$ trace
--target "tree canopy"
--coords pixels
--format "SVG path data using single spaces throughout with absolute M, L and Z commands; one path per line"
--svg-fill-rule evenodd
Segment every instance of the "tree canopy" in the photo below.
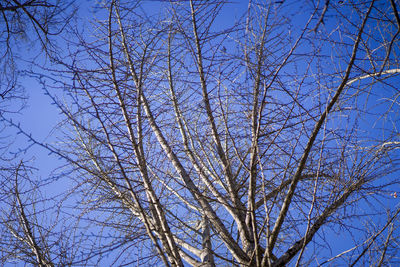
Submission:
M 70 25 L 64 38 L 65 50 L 49 55 L 51 61 L 34 74 L 65 119 L 53 130 L 59 141 L 54 143 L 40 142 L 21 125 L 4 116 L 3 121 L 17 129 L 35 147 L 47 150 L 61 159 L 63 167 L 45 182 L 65 180 L 66 187 L 62 198 L 46 199 L 43 185 L 34 184 L 30 176 L 33 170 L 22 161 L 14 167 L 7 178 L 9 199 L 2 215 L 2 259 L 4 263 L 17 260 L 42 266 L 71 265 L 131 264 L 177 266 L 238 266 L 383 265 L 398 264 L 399 232 L 397 197 L 400 153 L 399 112 L 399 45 L 400 19 L 396 0 L 348 1 L 250 1 L 246 2 L 212 1 L 110 1 L 99 2 L 90 28 L 81 29 L 79 23 Z

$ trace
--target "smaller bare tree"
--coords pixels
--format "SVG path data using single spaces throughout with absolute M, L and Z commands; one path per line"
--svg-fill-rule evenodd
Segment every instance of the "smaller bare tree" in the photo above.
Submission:
M 39 44 L 41 49 L 48 55 L 56 50 L 56 46 L 54 42 L 54 37 L 59 35 L 64 29 L 74 15 L 75 11 L 72 6 L 73 1 L 51 0 L 1 0 L 0 4 L 0 96 L 3 100 L 12 91 L 17 91 L 18 87 L 17 79 L 18 75 L 17 63 L 19 59 L 26 62 L 28 61 L 26 50 L 30 46 Z M 32 53 L 36 56 L 40 53 Z M 15 97 L 12 93 L 10 97 Z

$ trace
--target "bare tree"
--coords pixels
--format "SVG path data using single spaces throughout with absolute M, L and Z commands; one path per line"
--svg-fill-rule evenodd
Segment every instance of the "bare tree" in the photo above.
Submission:
M 32 49 L 32 44 L 39 44 L 36 49 L 44 51 L 48 55 L 55 51 L 56 47 L 53 40 L 55 36 L 59 35 L 70 20 L 75 12 L 72 6 L 72 1 L 48 0 L 28 0 L 24 1 L 12 0 L 1 0 L 0 5 L 0 76 L 1 80 L 0 87 L 0 96 L 2 100 L 6 98 L 14 98 L 19 95 L 19 85 L 17 78 L 22 70 L 18 70 L 18 61 L 23 61 L 25 65 L 30 60 L 27 56 L 26 50 Z M 40 53 L 29 51 L 32 58 Z M 20 50 L 25 50 L 22 54 Z M 13 90 L 15 92 L 10 94 Z
M 4 265 L 8 263 L 23 262 L 32 264 L 36 266 L 56 266 L 54 265 L 70 266 L 74 258 L 74 249 L 66 242 L 65 233 L 58 225 L 61 221 L 61 217 L 58 213 L 57 202 L 53 199 L 46 199 L 40 192 L 40 188 L 44 186 L 43 181 L 39 182 L 34 180 L 34 169 L 27 167 L 22 161 L 15 167 L 10 167 L 9 170 L 2 169 L 2 190 L 1 192 L 2 200 L 0 220 L 1 220 L 0 262 Z
M 41 193 L 41 187 L 47 184 L 49 180 L 37 181 L 31 162 L 18 152 L 13 145 L 15 139 L 14 132 L 9 127 L 8 118 L 12 117 L 24 107 L 27 96 L 24 85 L 21 81 L 37 62 L 37 57 L 48 60 L 58 49 L 55 39 L 59 37 L 61 33 L 72 18 L 75 12 L 72 1 L 34 0 L 25 1 L 13 0 L 0 0 L 0 145 L 0 197 L 1 201 L 0 208 L 0 261 L 2 266 L 12 262 L 24 262 L 39 266 L 69 265 L 74 259 L 73 255 L 76 251 L 63 242 L 68 240 L 69 236 L 63 237 L 67 232 L 59 226 L 62 220 L 57 205 L 62 205 L 53 199 L 47 199 Z M 16 149 L 24 149 L 30 145 L 21 145 Z M 74 245 L 78 242 L 69 242 Z
M 145 263 L 154 265 L 160 262 L 167 266 L 270 266 L 330 264 L 370 264 L 399 263 L 395 249 L 398 243 L 397 220 L 399 211 L 393 203 L 398 184 L 400 143 L 398 130 L 399 110 L 397 82 L 400 71 L 398 59 L 400 21 L 395 0 L 376 1 L 249 1 L 245 14 L 229 24 L 225 21 L 233 17 L 228 12 L 238 4 L 219 1 L 174 1 L 158 3 L 159 13 L 148 11 L 154 3 L 111 1 L 104 4 L 104 16 L 96 21 L 94 37 L 78 36 L 80 41 L 68 62 L 62 62 L 59 78 L 53 86 L 66 91 L 67 101 L 52 97 L 66 117 L 62 145 L 43 145 L 70 163 L 77 185 L 75 192 L 83 197 L 79 207 L 84 211 L 76 217 L 98 230 L 97 236 L 87 236 L 97 241 L 98 255 L 113 255 L 115 264 Z M 332 255 L 331 248 L 341 238 L 337 234 L 354 236 L 353 247 Z
M 1 0 L 0 3 L 0 134 L 0 165 L 7 169 L 12 165 L 16 166 L 17 164 L 12 162 L 14 157 L 9 154 L 9 148 L 13 141 L 7 128 L 9 124 L 4 121 L 4 117 L 8 118 L 19 112 L 25 107 L 27 96 L 25 89 L 26 84 L 21 83 L 21 78 L 26 78 L 28 73 L 32 72 L 32 66 L 37 63 L 37 57 L 44 61 L 48 60 L 55 55 L 55 52 L 59 51 L 55 40 L 69 23 L 75 13 L 72 1 L 46 0 L 29 0 L 25 1 L 11 0 Z

